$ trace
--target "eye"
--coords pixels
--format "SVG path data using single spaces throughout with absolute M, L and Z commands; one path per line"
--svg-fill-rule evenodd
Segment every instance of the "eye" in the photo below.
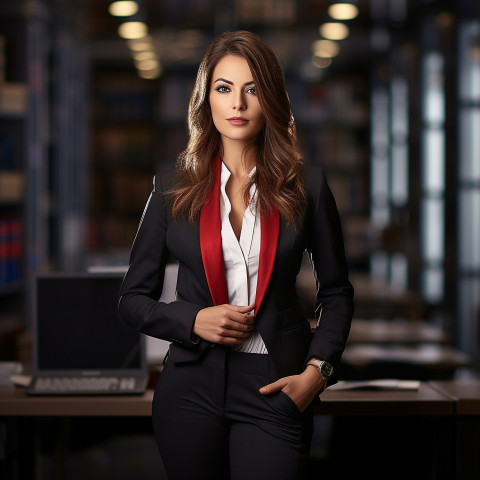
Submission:
M 215 87 L 215 90 L 220 93 L 225 93 L 231 90 L 230 89 L 227 85 L 219 85 Z
M 253 94 L 251 95 L 256 95 L 256 89 L 253 85 L 252 87 L 247 88 L 246 93 Z

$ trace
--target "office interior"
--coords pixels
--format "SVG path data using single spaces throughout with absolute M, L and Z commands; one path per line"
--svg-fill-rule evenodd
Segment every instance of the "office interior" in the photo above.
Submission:
M 0 360 L 6 369 L 19 364 L 25 373 L 31 368 L 32 281 L 39 272 L 120 271 L 128 266 L 128 255 L 156 171 L 172 168 L 187 139 L 186 113 L 198 63 L 213 36 L 227 30 L 246 29 L 259 34 L 271 45 L 282 65 L 296 123 L 298 138 L 306 164 L 324 167 L 341 216 L 356 308 L 351 333 L 341 365 L 340 378 L 347 381 L 386 379 L 429 381 L 475 381 L 480 375 L 480 5 L 477 0 L 355 0 L 342 2 L 344 10 L 325 0 L 137 0 L 126 17 L 117 15 L 110 0 L 1 0 L 0 15 Z M 313 319 L 312 302 L 315 286 L 307 259 L 298 279 L 298 290 L 307 315 Z M 332 418 L 320 419 L 312 450 L 324 472 L 329 450 L 321 433 L 331 430 Z M 83 478 L 111 478 L 98 472 L 108 453 L 84 449 L 82 463 L 95 465 Z M 144 431 L 123 439 L 141 458 L 153 448 L 141 421 Z M 356 424 L 392 441 L 379 421 Z M 45 470 L 54 469 L 54 456 L 47 445 L 39 454 Z M 150 354 L 152 373 L 157 375 L 162 365 L 152 344 Z M 111 441 L 109 455 L 120 458 L 128 447 Z M 393 423 L 403 432 L 422 420 L 417 416 L 413 421 Z M 334 438 L 340 438 L 351 419 L 337 423 Z M 140 33 L 128 29 L 127 22 L 140 22 Z M 40 419 L 37 426 L 51 428 L 47 419 Z M 127 467 L 114 478 L 127 478 Z M 132 445 L 145 441 L 145 449 Z

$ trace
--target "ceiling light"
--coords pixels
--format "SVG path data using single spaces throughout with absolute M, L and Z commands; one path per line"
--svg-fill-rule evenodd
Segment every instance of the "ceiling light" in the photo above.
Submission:
M 146 50 L 144 51 L 134 52 L 133 55 L 134 60 L 139 61 L 147 60 L 152 59 L 156 59 L 157 57 L 156 53 L 154 51 Z
M 358 7 L 350 3 L 336 3 L 331 5 L 328 9 L 328 13 L 333 19 L 340 20 L 350 20 L 356 18 L 358 15 Z
M 339 44 L 335 42 L 330 40 L 326 40 L 317 40 L 312 43 L 312 51 L 315 56 L 328 56 L 333 57 L 339 54 L 340 49 Z
M 332 61 L 331 57 L 319 57 L 314 55 L 313 57 L 312 55 L 312 64 L 316 67 L 322 69 L 327 68 L 332 62 Z
M 142 38 L 146 36 L 148 32 L 147 25 L 143 22 L 125 22 L 119 26 L 118 31 L 119 36 L 126 39 L 135 39 Z
M 115 1 L 110 4 L 109 9 L 109 13 L 114 16 L 130 16 L 135 15 L 138 11 L 139 7 L 136 1 Z
M 156 68 L 151 70 L 138 70 L 138 74 L 141 78 L 148 79 L 154 79 L 159 78 L 162 72 L 162 69 L 160 65 Z
M 349 27 L 342 23 L 332 22 L 322 24 L 319 28 L 319 32 L 324 38 L 332 40 L 342 40 L 346 38 L 349 34 Z
M 139 61 L 135 61 L 135 65 L 138 70 L 153 70 L 159 68 L 159 62 L 155 59 L 150 58 L 152 59 L 148 59 Z
M 330 54 L 327 52 L 319 50 L 317 50 L 317 51 L 313 53 L 313 57 L 323 58 L 327 58 L 331 59 L 332 58 Z
M 152 50 L 153 48 L 151 39 L 147 34 L 147 36 L 140 38 L 127 40 L 127 44 L 131 51 L 139 51 Z

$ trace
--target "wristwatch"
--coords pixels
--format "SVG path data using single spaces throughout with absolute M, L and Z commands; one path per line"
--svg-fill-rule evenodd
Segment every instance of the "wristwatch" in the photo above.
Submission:
M 322 376 L 322 377 L 326 382 L 332 376 L 333 372 L 333 367 L 328 361 L 312 359 L 306 364 L 316 367 Z

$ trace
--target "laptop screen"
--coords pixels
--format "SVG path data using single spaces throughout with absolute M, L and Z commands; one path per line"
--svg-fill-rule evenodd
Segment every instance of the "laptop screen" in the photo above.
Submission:
M 77 370 L 96 371 L 114 370 L 119 371 L 140 370 L 145 367 L 145 357 L 144 336 L 127 327 L 119 318 L 117 310 L 120 286 L 123 276 L 117 273 L 101 274 L 96 273 L 74 274 L 55 274 L 39 275 L 36 280 L 35 343 L 36 371 L 73 371 Z

